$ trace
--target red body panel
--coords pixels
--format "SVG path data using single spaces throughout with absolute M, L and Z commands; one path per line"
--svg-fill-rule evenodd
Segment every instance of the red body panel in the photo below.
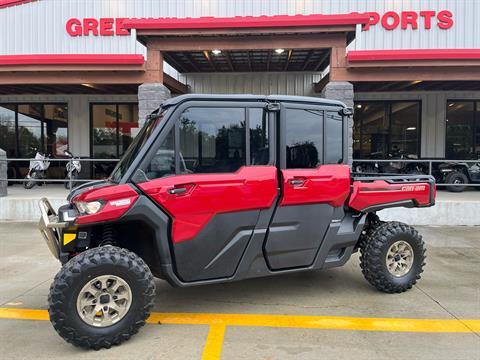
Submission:
M 277 195 L 277 169 L 273 166 L 253 166 L 251 167 L 242 167 L 236 173 L 214 174 L 188 174 L 162 178 L 146 182 L 138 185 L 141 189 L 165 209 L 173 218 L 172 238 L 174 243 L 185 241 L 193 238 L 216 214 L 268 208 L 272 205 Z M 171 189 L 186 189 L 183 193 L 174 194 L 170 193 Z
M 82 215 L 78 217 L 75 222 L 82 225 L 91 223 L 109 221 L 117 219 L 123 215 L 134 203 L 138 198 L 137 192 L 129 185 L 113 185 L 90 190 L 80 194 L 71 201 L 74 203 L 79 201 L 88 202 L 100 200 L 106 203 L 104 205 L 98 213 L 89 215 Z M 119 200 L 124 200 L 123 202 L 119 202 Z
M 334 207 L 343 206 L 350 193 L 350 168 L 346 165 L 322 165 L 314 169 L 288 169 L 282 170 L 283 180 L 283 195 L 280 204 L 281 206 L 294 205 L 299 205 L 313 203 L 325 203 Z
M 371 182 L 367 182 L 355 181 L 353 184 L 353 190 L 348 206 L 358 211 L 361 211 L 371 206 L 403 201 L 413 200 L 416 206 L 426 206 L 431 205 L 430 190 L 431 192 L 430 184 L 427 182 L 401 183 L 389 183 L 383 180 L 378 180 Z

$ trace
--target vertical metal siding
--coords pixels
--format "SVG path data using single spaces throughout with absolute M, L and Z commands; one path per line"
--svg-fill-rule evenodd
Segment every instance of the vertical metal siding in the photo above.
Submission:
M 319 95 L 314 93 L 313 88 L 313 84 L 319 81 L 321 77 L 319 73 L 291 72 L 278 73 L 272 72 L 270 73 L 216 73 L 212 74 L 208 73 L 189 74 L 185 76 L 185 81 L 191 88 L 192 92 L 197 93 L 226 93 L 249 94 L 280 94 L 310 96 Z
M 101 17 L 188 17 L 211 16 L 230 16 L 325 13 L 323 14 L 374 11 L 381 13 L 391 10 L 399 12 L 407 10 L 451 10 L 454 15 L 455 26 L 448 30 L 439 29 L 434 23 L 430 30 L 405 30 L 397 29 L 389 32 L 378 25 L 360 33 L 362 48 L 352 44 L 350 48 L 365 49 L 434 48 L 480 48 L 480 22 L 476 21 L 480 15 L 480 1 L 475 0 L 313 0 L 134 0 L 41 0 L 0 10 L 0 30 L 3 35 L 0 40 L 0 54 L 65 53 L 126 53 L 143 52 L 142 47 L 133 46 L 128 36 L 106 37 L 72 37 L 67 34 L 65 28 L 66 21 L 70 18 Z

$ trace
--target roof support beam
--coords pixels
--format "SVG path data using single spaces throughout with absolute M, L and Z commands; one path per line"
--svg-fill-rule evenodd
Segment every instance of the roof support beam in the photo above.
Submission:
M 306 68 L 314 52 L 315 51 L 311 49 L 308 53 L 306 57 L 302 66 L 302 69 L 304 72 Z
M 214 61 L 211 57 L 208 51 L 206 50 L 204 50 L 203 53 L 204 56 L 210 65 L 213 71 L 217 71 Z
M 330 57 L 331 53 L 330 51 L 326 51 L 319 60 L 317 64 L 314 69 L 314 71 L 319 71 L 319 69 L 321 69 L 326 61 L 328 61 L 329 57 Z
M 337 34 L 307 34 L 274 36 L 270 35 L 258 36 L 250 36 L 246 37 L 242 36 L 225 38 L 219 37 L 203 37 L 161 38 L 151 38 L 148 42 L 148 46 L 155 50 L 164 51 L 203 51 L 207 49 L 218 49 L 226 51 L 231 50 L 267 50 L 279 48 L 318 48 L 345 47 L 345 34 L 339 33 Z
M 163 55 L 165 60 L 168 63 L 178 71 L 182 73 L 184 73 L 188 71 L 180 62 L 173 53 L 168 53 L 164 52 Z
M 284 71 L 287 71 L 288 69 L 288 68 L 292 54 L 293 50 L 291 49 L 289 49 L 288 52 L 286 62 L 284 67 Z
M 231 71 L 234 72 L 235 70 L 235 68 L 232 61 L 231 56 L 229 51 L 225 51 L 224 55 Z

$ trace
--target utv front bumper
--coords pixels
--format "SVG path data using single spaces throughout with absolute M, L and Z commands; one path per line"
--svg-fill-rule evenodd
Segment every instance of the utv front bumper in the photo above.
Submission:
M 60 242 L 61 236 L 61 229 L 66 228 L 69 224 L 66 222 L 60 222 L 59 217 L 49 201 L 45 198 L 43 198 L 39 201 L 39 205 L 41 213 L 41 217 L 39 223 L 39 229 L 43 236 L 46 242 L 48 247 L 54 256 L 56 258 L 60 260 L 60 256 L 61 246 Z

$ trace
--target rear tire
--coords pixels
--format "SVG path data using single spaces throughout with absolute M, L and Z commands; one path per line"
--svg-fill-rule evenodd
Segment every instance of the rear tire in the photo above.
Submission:
M 70 186 L 70 178 L 68 174 L 67 175 L 65 178 L 64 186 L 66 190 L 71 190 L 75 188 L 77 183 L 78 182 L 74 181 L 78 179 L 78 175 L 74 174 L 72 174 L 72 186 Z
M 155 290 L 154 280 L 149 268 L 142 259 L 135 254 L 127 250 L 112 246 L 105 246 L 88 250 L 73 258 L 65 264 L 55 278 L 51 286 L 48 300 L 50 320 L 58 334 L 66 341 L 76 346 L 93 349 L 108 348 L 126 341 L 142 327 L 150 314 L 150 310 L 154 304 Z
M 404 292 L 412 287 L 421 277 L 425 263 L 425 246 L 422 238 L 414 228 L 405 224 L 398 222 L 387 222 L 380 225 L 369 237 L 364 246 L 360 248 L 361 255 L 360 259 L 361 263 L 362 272 L 367 281 L 379 290 L 388 293 L 399 293 Z
M 24 181 L 23 185 L 25 189 L 31 189 L 35 186 L 36 182 L 29 179 L 36 179 L 36 173 L 34 172 L 33 171 L 29 178 L 26 177 Z
M 468 177 L 462 172 L 458 171 L 454 171 L 447 175 L 445 182 L 448 184 L 468 184 L 469 182 Z M 451 192 L 463 192 L 466 188 L 466 186 L 448 186 L 447 184 L 447 190 Z

